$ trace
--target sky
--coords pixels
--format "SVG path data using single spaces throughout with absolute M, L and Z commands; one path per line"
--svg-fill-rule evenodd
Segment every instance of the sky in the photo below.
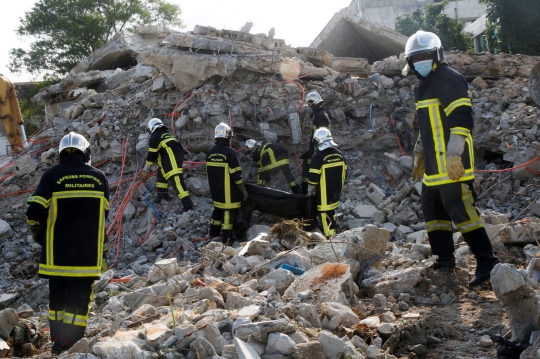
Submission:
M 271 27 L 275 27 L 275 38 L 284 39 L 287 44 L 295 47 L 309 46 L 316 37 L 336 12 L 350 4 L 352 0 L 313 0 L 309 1 L 301 0 L 274 0 L 270 1 L 252 0 L 168 0 L 181 6 L 182 12 L 181 18 L 186 26 L 180 31 L 192 31 L 195 25 L 211 26 L 220 29 L 239 30 L 246 22 L 250 21 L 254 23 L 250 33 L 268 33 Z M 27 74 L 11 74 L 7 67 L 9 60 L 9 49 L 19 47 L 28 48 L 33 39 L 16 35 L 15 31 L 19 25 L 20 19 L 26 11 L 30 11 L 37 0 L 18 0 L 14 1 L 3 1 L 2 10 L 2 25 L 3 31 L 0 43 L 0 74 L 4 74 L 13 82 L 39 80 Z

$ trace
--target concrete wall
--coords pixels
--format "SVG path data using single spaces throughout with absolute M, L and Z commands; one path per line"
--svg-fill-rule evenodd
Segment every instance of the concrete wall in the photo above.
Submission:
M 397 16 L 419 9 L 423 9 L 425 5 L 431 4 L 439 1 L 431 0 L 353 0 L 347 9 L 349 12 L 362 17 L 371 22 L 391 29 L 395 29 L 395 20 Z M 457 18 L 461 21 L 473 21 L 485 13 L 487 6 L 479 4 L 477 0 L 451 0 L 445 9 L 445 13 L 452 17 Z

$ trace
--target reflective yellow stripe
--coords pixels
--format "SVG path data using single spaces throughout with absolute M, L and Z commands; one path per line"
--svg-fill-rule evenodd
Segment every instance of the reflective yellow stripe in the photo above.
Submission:
M 174 178 L 177 190 L 179 194 L 178 193 L 179 198 L 184 198 L 188 196 L 189 196 L 189 194 L 187 190 L 183 188 L 182 184 L 181 183 L 180 178 L 179 176 L 175 176 Z
M 448 231 L 452 232 L 452 225 L 451 221 L 441 220 L 434 220 L 425 223 L 426 228 L 427 232 L 430 232 L 438 230 Z
M 64 317 L 64 311 L 56 311 L 49 309 L 49 320 L 58 321 L 63 321 Z
M 32 226 L 39 225 L 40 223 L 41 222 L 37 221 L 27 219 L 27 223 Z
M 241 167 L 239 166 L 235 168 L 229 168 L 228 171 L 231 175 L 232 174 L 236 172 L 241 171 Z
M 437 175 L 429 176 L 425 174 L 422 182 L 428 186 L 438 185 L 452 183 L 469 181 L 470 180 L 474 180 L 474 170 L 468 168 L 460 179 L 455 181 L 449 178 L 447 174 L 445 173 Z
M 163 183 L 165 182 L 156 182 L 156 187 L 159 188 L 168 188 L 168 184 L 167 182 Z
M 178 165 L 176 161 L 176 158 L 171 148 L 170 147 L 166 147 L 166 151 L 169 157 L 169 161 L 170 161 L 172 167 L 172 171 L 181 170 L 182 170 L 182 167 L 178 167 Z
M 432 106 L 436 106 L 441 105 L 439 99 L 427 99 L 429 100 L 425 100 L 416 102 L 416 110 L 423 108 L 426 108 Z
M 50 204 L 50 199 L 48 200 L 40 196 L 32 196 L 28 198 L 27 202 L 34 202 L 42 205 L 43 207 L 48 208 Z
M 334 202 L 336 203 L 322 205 L 322 204 L 317 206 L 318 211 L 328 211 L 337 209 L 339 204 L 339 200 L 338 202 Z
M 243 179 L 239 179 L 238 181 L 235 181 L 235 184 L 242 184 L 243 183 Z
M 61 266 L 50 265 L 44 264 L 39 264 L 39 274 L 42 274 L 54 276 L 79 277 L 93 277 L 101 275 L 101 263 L 99 266 L 85 267 Z
M 467 233 L 483 227 L 483 223 L 481 219 L 479 218 L 477 219 L 464 222 L 457 224 L 456 225 L 462 234 L 463 233 Z
M 308 181 L 308 185 L 309 184 L 314 186 L 318 184 L 318 182 L 314 182 Z
M 435 147 L 435 156 L 437 163 L 438 169 L 438 173 L 446 173 L 446 160 L 445 155 L 446 151 L 444 139 L 444 130 L 441 119 L 439 106 L 435 105 L 431 105 L 428 110 L 429 112 L 430 123 L 432 130 L 432 134 Z
M 149 152 L 158 152 L 159 149 L 155 148 L 157 149 L 153 148 L 149 148 Z
M 222 221 L 221 223 L 221 220 L 215 220 L 211 218 L 210 220 L 210 224 L 213 225 L 221 225 Z
M 324 234 L 326 237 L 330 237 L 334 235 L 335 234 L 335 230 L 330 228 L 331 223 L 327 223 L 330 221 L 332 221 L 332 220 L 329 215 L 325 212 L 320 213 L 323 230 Z
M 297 181 L 292 181 L 288 183 L 289 187 L 291 187 L 291 188 L 296 186 L 299 185 L 295 182 Z
M 451 134 L 455 134 L 459 135 L 466 136 L 470 135 L 470 130 L 466 128 L 460 127 L 453 127 L 455 128 L 451 128 L 450 131 Z
M 458 107 L 463 106 L 467 106 L 472 107 L 471 100 L 468 98 L 461 98 L 452 102 L 449 106 L 444 109 L 446 116 L 448 116 Z
M 159 145 L 157 150 L 155 151 L 157 151 L 161 148 L 168 148 L 168 146 L 166 146 L 166 143 L 172 141 L 176 141 L 176 139 L 174 138 L 167 138 L 169 139 L 162 140 Z
M 59 192 L 54 192 L 52 196 L 53 199 L 64 198 L 96 198 L 105 200 L 105 198 L 103 192 L 99 191 L 63 191 Z
M 233 224 L 231 223 L 230 212 L 231 211 L 224 211 L 222 229 L 225 230 L 232 230 L 233 228 Z
M 86 327 L 87 325 L 88 319 L 88 315 L 85 316 L 81 315 L 76 315 L 72 313 L 65 313 L 64 320 L 63 322 L 66 324 L 74 325 L 78 326 L 82 326 Z
M 264 172 L 278 167 L 286 165 L 288 166 L 290 162 L 289 161 L 288 159 L 283 159 L 285 160 L 276 161 L 276 162 L 266 166 L 259 168 L 258 172 Z
M 319 169 L 311 168 L 309 169 L 309 173 L 320 174 L 321 174 L 322 170 L 323 169 Z
M 225 203 L 214 201 L 213 202 L 213 203 L 216 208 L 223 209 L 236 209 L 241 207 L 241 202 Z
M 154 162 L 146 161 L 145 164 L 149 166 L 152 166 Z

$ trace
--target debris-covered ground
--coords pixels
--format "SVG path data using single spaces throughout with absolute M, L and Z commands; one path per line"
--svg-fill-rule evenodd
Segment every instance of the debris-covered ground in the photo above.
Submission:
M 23 152 L 0 158 L 0 212 L 1 266 L 0 356 L 50 358 L 47 312 L 48 283 L 36 276 L 40 247 L 32 241 L 25 217 L 26 201 L 45 170 L 58 161 L 57 142 L 71 130 L 87 136 L 93 148 L 93 165 L 107 173 L 111 189 L 107 257 L 111 268 L 94 287 L 94 300 L 85 337 L 62 358 L 304 358 L 519 358 L 522 349 L 533 343 L 520 358 L 536 358 L 540 342 L 535 343 L 540 329 L 538 288 L 540 211 L 538 119 L 540 110 L 529 95 L 528 76 L 538 58 L 470 53 L 447 53 L 448 62 L 469 79 L 475 119 L 476 181 L 479 209 L 502 265 L 494 269 L 492 283 L 474 291 L 466 287 L 476 262 L 459 234 L 454 235 L 458 265 L 454 273 L 438 273 L 426 268 L 433 262 L 420 207 L 420 184 L 411 180 L 412 148 L 418 134 L 412 89 L 417 78 L 397 76 L 405 61 L 395 56 L 371 65 L 361 59 L 340 59 L 314 49 L 273 48 L 273 41 L 262 36 L 198 27 L 191 33 L 163 33 L 154 28 L 140 28 L 136 34 L 118 34 L 111 42 L 77 66 L 63 81 L 40 92 L 34 99 L 46 108 L 47 118 L 30 138 L 30 145 Z M 306 92 L 319 90 L 332 122 L 332 131 L 349 164 L 349 174 L 338 210 L 340 233 L 329 240 L 317 231 L 305 233 L 297 222 L 255 212 L 245 237 L 227 245 L 211 242 L 206 238 L 212 206 L 204 166 L 204 152 L 213 145 L 213 129 L 219 122 L 231 123 L 235 132 L 233 147 L 238 150 L 246 183 L 255 181 L 255 166 L 241 149 L 248 138 L 282 142 L 290 148 L 291 167 L 299 178 L 299 156 L 306 150 L 311 128 L 308 108 L 301 105 Z M 183 214 L 178 199 L 154 205 L 153 178 L 142 184 L 139 176 L 148 147 L 147 121 L 157 116 L 178 134 L 190 154 L 185 159 L 185 178 L 197 210 Z M 288 185 L 276 177 L 271 186 L 288 192 Z M 350 76 L 343 68 L 355 73 L 365 72 L 367 76 Z

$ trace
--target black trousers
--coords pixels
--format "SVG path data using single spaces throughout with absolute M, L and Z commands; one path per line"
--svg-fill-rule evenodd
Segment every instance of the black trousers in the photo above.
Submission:
M 49 282 L 50 297 L 49 308 L 50 336 L 56 347 L 69 348 L 79 340 L 83 338 L 87 324 L 89 311 L 93 296 L 93 279 L 79 279 L 51 278 Z
M 210 230 L 209 234 L 211 237 L 215 237 L 219 236 L 221 231 L 222 237 L 222 242 L 225 243 L 230 242 L 232 245 L 233 237 L 233 228 L 236 210 L 230 210 L 220 209 L 215 207 L 212 213 L 210 224 Z
M 167 180 L 164 177 L 159 168 L 158 167 L 156 178 L 156 187 L 159 198 L 169 200 L 170 198 L 168 191 L 169 182 L 172 185 L 181 201 L 183 206 L 184 210 L 189 210 L 193 208 L 193 203 L 190 197 L 186 186 L 182 174 L 179 174 L 172 176 Z
M 301 194 L 301 190 L 297 183 L 295 178 L 290 169 L 289 165 L 283 165 L 267 171 L 262 172 L 258 172 L 257 177 L 257 184 L 264 186 L 270 181 L 272 175 L 276 173 L 281 172 L 285 178 L 289 186 L 294 193 Z
M 456 225 L 474 254 L 477 258 L 483 254 L 492 252 L 492 247 L 482 221 L 475 206 L 476 195 L 472 186 L 472 182 L 458 182 L 437 186 L 422 186 L 422 208 L 429 240 L 433 253 L 443 259 L 453 260 L 454 246 L 452 234 L 452 222 Z

